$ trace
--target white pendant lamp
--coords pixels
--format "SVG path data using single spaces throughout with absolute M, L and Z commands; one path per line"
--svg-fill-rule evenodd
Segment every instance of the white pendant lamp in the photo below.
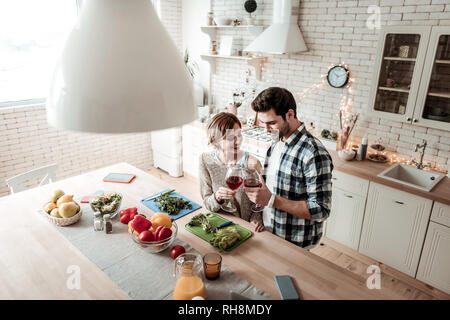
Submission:
M 46 107 L 48 123 L 57 128 L 65 130 L 104 133 L 118 133 L 145 132 L 179 126 L 197 119 L 197 111 L 194 104 L 192 83 L 186 70 L 182 57 L 155 12 L 150 0 L 86 0 L 84 4 L 78 21 L 68 38 L 53 75 Z

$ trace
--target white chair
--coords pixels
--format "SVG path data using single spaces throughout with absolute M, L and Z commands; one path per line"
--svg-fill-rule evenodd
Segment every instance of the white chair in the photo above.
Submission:
M 41 167 L 27 172 L 22 174 L 20 174 L 6 180 L 6 183 L 10 189 L 12 194 L 31 188 L 32 187 L 25 187 L 23 184 L 31 179 L 33 179 L 44 176 L 43 180 L 39 184 L 39 186 L 55 181 L 55 173 L 57 169 L 57 164 L 52 164 L 50 165 Z

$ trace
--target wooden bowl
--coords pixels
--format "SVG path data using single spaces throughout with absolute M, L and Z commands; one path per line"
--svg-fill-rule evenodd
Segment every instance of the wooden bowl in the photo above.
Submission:
M 71 225 L 75 223 L 80 219 L 82 215 L 82 210 L 80 206 L 80 210 L 73 216 L 69 218 L 60 218 L 54 217 L 49 214 L 45 213 L 43 210 L 38 210 L 47 217 L 47 219 L 51 221 L 54 224 L 58 226 L 66 226 Z

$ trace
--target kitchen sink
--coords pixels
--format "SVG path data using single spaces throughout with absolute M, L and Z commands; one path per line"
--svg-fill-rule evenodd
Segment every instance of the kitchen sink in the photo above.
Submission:
M 379 174 L 378 175 L 379 177 L 405 185 L 429 192 L 445 177 L 445 175 L 434 172 L 422 170 L 416 168 L 408 165 L 402 164 L 395 164 Z

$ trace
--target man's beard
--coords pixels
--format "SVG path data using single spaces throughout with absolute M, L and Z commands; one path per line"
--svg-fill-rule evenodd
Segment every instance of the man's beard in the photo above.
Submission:
M 290 132 L 290 127 L 289 122 L 285 120 L 283 125 L 281 129 L 279 131 L 279 139 L 281 139 L 285 136 Z

